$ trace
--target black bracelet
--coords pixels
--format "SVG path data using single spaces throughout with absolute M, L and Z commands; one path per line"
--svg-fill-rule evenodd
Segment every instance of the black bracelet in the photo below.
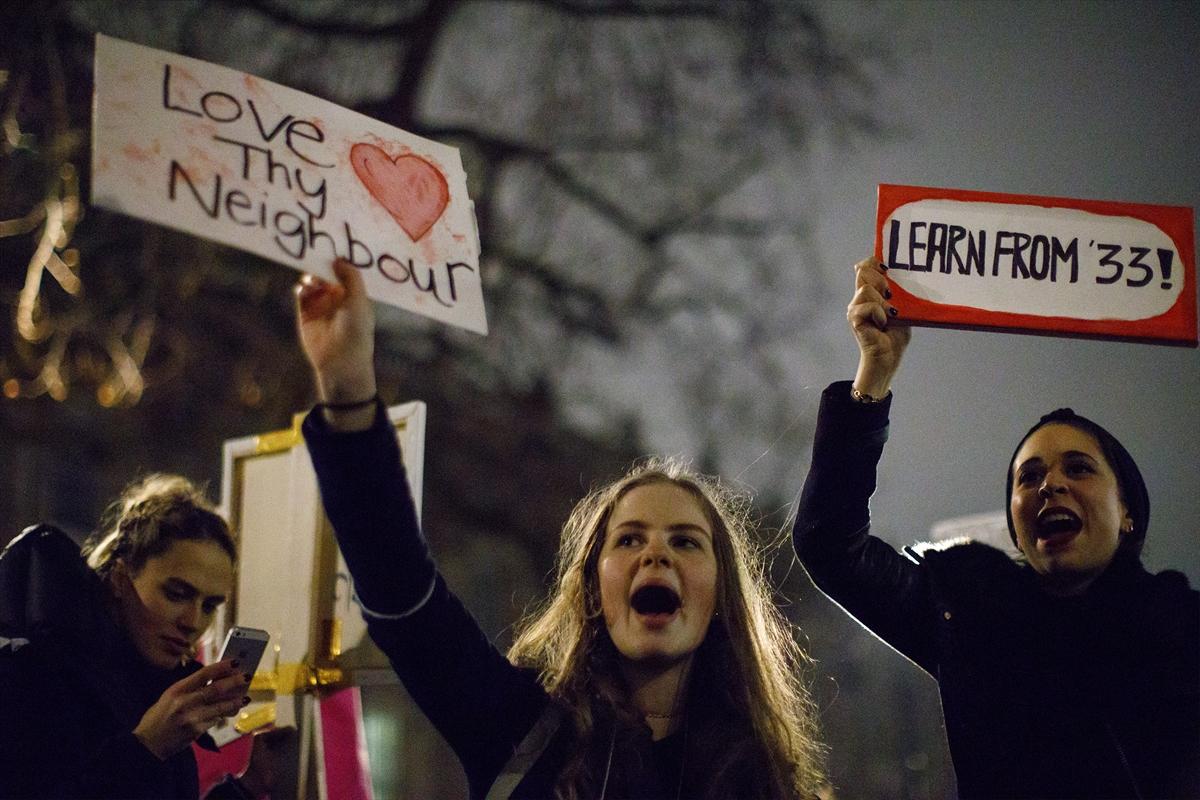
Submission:
M 377 403 L 380 399 L 377 393 L 367 399 L 359 401 L 343 402 L 319 402 L 315 404 L 314 408 L 321 409 L 326 409 L 334 411 L 347 411 L 366 407 Z

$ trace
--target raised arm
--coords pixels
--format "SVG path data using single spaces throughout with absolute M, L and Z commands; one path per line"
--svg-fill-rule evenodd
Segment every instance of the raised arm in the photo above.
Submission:
M 907 326 L 896 323 L 884 268 L 872 257 L 855 265 L 855 293 L 846 315 L 861 352 L 855 380 L 833 383 L 822 395 L 814 441 L 812 462 L 802 493 L 793 532 L 794 544 L 799 558 L 818 587 L 881 638 L 932 673 L 936 668 L 932 648 L 933 612 L 925 572 L 885 542 L 870 535 L 869 500 L 876 487 L 876 467 L 887 439 L 891 384 L 911 335 Z
M 394 615 L 411 611 L 431 593 L 436 571 L 418 523 L 399 452 L 378 402 L 374 361 L 374 314 L 360 274 L 354 266 L 339 259 L 333 266 L 340 283 L 334 284 L 306 274 L 296 289 L 298 331 L 303 350 L 313 370 L 320 404 L 304 425 L 325 508 L 355 582 L 356 591 L 367 613 Z
M 306 355 L 313 367 L 322 405 L 306 418 L 303 428 L 327 514 L 349 568 L 371 636 L 388 657 L 412 697 L 459 756 L 472 787 L 472 796 L 481 796 L 542 711 L 547 699 L 532 673 L 517 669 L 493 646 L 438 573 L 417 518 L 395 434 L 377 397 L 373 356 L 373 316 L 360 273 L 351 265 L 339 261 L 334 268 L 340 285 L 308 277 L 297 289 L 299 335 Z

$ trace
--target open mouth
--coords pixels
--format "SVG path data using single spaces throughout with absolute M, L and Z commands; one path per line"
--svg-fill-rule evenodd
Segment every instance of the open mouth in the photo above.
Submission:
M 640 588 L 634 592 L 630 599 L 631 606 L 636 613 L 643 615 L 672 615 L 681 607 L 681 600 L 678 594 L 672 589 L 666 586 L 658 585 L 648 585 Z
M 1076 533 L 1082 528 L 1082 522 L 1077 515 L 1067 509 L 1050 509 L 1039 514 L 1037 522 L 1037 537 L 1043 539 L 1053 539 Z

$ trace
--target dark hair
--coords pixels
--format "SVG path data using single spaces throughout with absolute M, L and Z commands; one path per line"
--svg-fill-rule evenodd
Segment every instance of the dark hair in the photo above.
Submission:
M 1027 439 L 1038 430 L 1048 424 L 1066 424 L 1093 436 L 1099 444 L 1106 460 L 1115 473 L 1119 491 L 1133 524 L 1132 531 L 1121 536 L 1118 550 L 1139 558 L 1143 546 L 1149 522 L 1150 504 L 1147 488 L 1141 473 L 1135 461 L 1119 440 L 1097 423 L 1076 413 L 1070 408 L 1059 408 L 1045 415 L 1025 434 L 1017 445 L 1009 462 L 1006 484 L 1006 498 L 1005 505 L 1010 535 L 1015 546 L 1017 541 L 1011 510 L 1011 499 L 1013 484 L 1013 464 L 1019 451 Z
M 227 553 L 232 561 L 237 560 L 237 548 L 227 523 L 215 510 L 201 488 L 182 476 L 156 473 L 149 475 L 130 485 L 107 509 L 97 530 L 84 542 L 83 553 L 89 565 L 101 578 L 108 579 L 116 562 L 120 559 L 135 576 L 149 559 L 164 554 L 177 540 L 213 541 Z

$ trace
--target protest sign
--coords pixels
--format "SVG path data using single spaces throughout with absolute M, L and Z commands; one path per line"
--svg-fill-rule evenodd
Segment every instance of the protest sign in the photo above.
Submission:
M 480 278 L 478 233 L 459 153 L 453 148 L 410 134 L 334 104 L 233 69 L 98 35 L 95 54 L 92 203 L 213 240 L 331 280 L 334 256 L 345 258 L 361 268 L 370 297 L 479 333 L 487 333 Z
M 1197 312 L 1193 212 L 1189 208 L 880 184 L 878 198 L 875 254 L 888 268 L 894 304 L 903 320 L 918 324 L 1124 339 L 1190 346 L 1197 345 Z

